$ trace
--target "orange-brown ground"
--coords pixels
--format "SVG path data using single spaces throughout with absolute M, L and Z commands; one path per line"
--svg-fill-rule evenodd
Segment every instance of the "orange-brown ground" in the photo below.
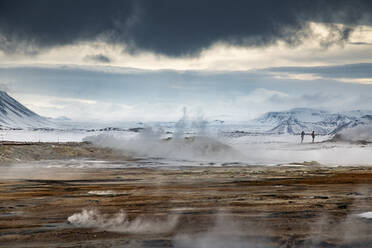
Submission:
M 22 170 L 0 177 L 0 247 L 200 247 L 201 242 L 219 243 L 214 247 L 287 247 L 372 247 L 372 220 L 357 218 L 356 214 L 372 210 L 372 168 L 364 167 L 344 167 L 332 168 L 311 166 L 291 167 L 282 166 L 268 167 L 193 167 L 184 168 L 78 169 L 46 169 L 35 175 L 28 173 L 22 174 Z M 115 232 L 97 227 L 89 228 L 75 226 L 67 221 L 69 216 L 82 211 L 82 209 L 95 209 L 105 214 L 113 214 L 123 210 L 128 214 L 130 221 L 138 216 L 148 220 L 173 215 L 179 216 L 179 222 L 171 232 L 159 233 Z M 109 195 L 95 195 L 87 192 L 109 190 L 117 193 Z M 247 246 L 237 246 L 242 243 Z

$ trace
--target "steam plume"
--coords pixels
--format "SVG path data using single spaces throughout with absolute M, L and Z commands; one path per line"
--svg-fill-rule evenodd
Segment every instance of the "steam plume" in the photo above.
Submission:
M 122 210 L 115 214 L 114 215 L 102 214 L 97 210 L 89 210 L 83 209 L 82 212 L 73 214 L 72 216 L 68 217 L 68 221 L 72 224 L 79 227 L 94 228 L 100 229 L 108 231 L 124 233 L 145 234 L 150 234 L 167 233 L 172 231 L 178 222 L 178 216 L 175 215 L 169 216 L 164 220 L 158 219 L 147 219 L 140 217 L 138 217 L 133 220 L 129 220 L 126 213 Z

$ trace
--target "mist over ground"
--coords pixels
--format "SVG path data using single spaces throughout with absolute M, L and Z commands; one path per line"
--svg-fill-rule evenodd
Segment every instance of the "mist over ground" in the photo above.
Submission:
M 314 164 L 334 166 L 341 165 L 371 165 L 370 144 L 369 145 L 371 125 L 364 125 L 345 129 L 339 134 L 344 142 L 330 142 L 334 135 L 316 135 L 314 144 L 309 134 L 305 136 L 303 144 L 299 135 L 251 132 L 231 132 L 231 127 L 222 125 L 215 127 L 210 126 L 202 116 L 192 117 L 185 111 L 183 117 L 174 124 L 172 131 L 160 126 L 147 126 L 140 132 L 132 136 L 113 134 L 107 133 L 85 137 L 83 140 L 91 142 L 98 146 L 120 149 L 124 154 L 136 157 L 143 157 L 170 160 L 176 165 L 190 164 L 186 161 L 192 161 L 196 164 L 225 165 L 231 164 L 242 165 L 280 165 L 294 163 L 314 162 Z M 361 144 L 353 144 L 349 142 L 362 140 L 368 142 Z M 241 129 L 247 128 L 242 125 Z
M 343 131 L 339 134 L 339 137 L 342 139 L 340 140 L 351 141 L 357 142 L 358 141 L 362 142 L 364 141 L 368 142 L 372 142 L 372 126 L 370 125 L 361 125 L 363 126 L 358 126 L 353 128 L 347 129 Z
M 216 248 L 371 248 L 372 241 L 372 0 L 186 0 L 106 0 L 0 0 L 0 247 L 45 247 Z

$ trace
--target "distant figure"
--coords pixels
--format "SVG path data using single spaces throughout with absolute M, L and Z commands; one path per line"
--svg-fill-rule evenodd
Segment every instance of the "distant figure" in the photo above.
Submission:
M 303 130 L 301 133 L 301 142 L 302 144 L 304 139 L 305 133 Z
M 314 143 L 315 136 L 315 132 L 313 130 L 311 135 L 312 137 L 312 143 Z

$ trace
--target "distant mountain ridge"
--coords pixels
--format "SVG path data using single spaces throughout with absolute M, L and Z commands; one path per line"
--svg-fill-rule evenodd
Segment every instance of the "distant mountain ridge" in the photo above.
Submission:
M 0 91 L 0 128 L 33 128 L 50 127 L 54 125 L 43 117 L 37 114 L 26 107 L 20 103 L 3 91 Z
M 235 130 L 243 130 L 248 133 L 254 130 L 255 133 L 278 133 L 299 134 L 303 131 L 310 134 L 313 130 L 318 134 L 324 135 L 341 133 L 343 130 L 361 126 L 372 125 L 372 111 L 357 110 L 351 111 L 334 113 L 323 110 L 307 108 L 295 108 L 287 111 L 268 112 L 252 122 L 247 126 L 240 126 Z M 71 121 L 65 117 L 53 119 L 43 117 L 30 110 L 3 91 L 0 91 L 0 129 L 11 129 L 18 128 L 23 129 L 27 128 L 40 129 L 72 129 L 77 126 L 63 125 L 63 121 Z M 224 121 L 216 120 L 210 123 L 219 125 L 224 124 Z M 166 129 L 175 124 L 173 123 L 167 123 Z M 119 128 L 110 128 L 110 130 L 122 130 Z
M 322 110 L 307 108 L 295 108 L 287 111 L 277 112 L 269 112 L 256 119 L 255 122 L 260 125 L 265 125 L 269 127 L 267 132 L 278 133 L 300 134 L 303 130 L 307 133 L 314 131 L 318 134 L 335 134 L 347 128 L 352 128 L 361 125 L 367 125 L 372 124 L 372 111 L 355 110 L 346 112 L 334 113 Z

